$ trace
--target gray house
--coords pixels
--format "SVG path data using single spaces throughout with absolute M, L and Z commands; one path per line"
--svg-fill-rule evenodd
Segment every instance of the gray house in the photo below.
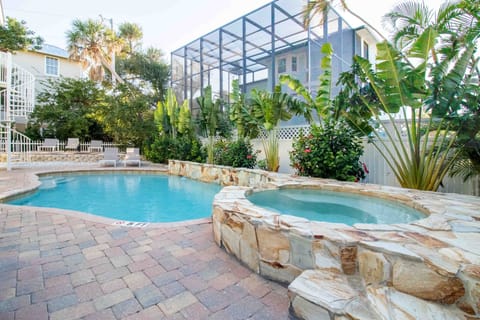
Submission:
M 247 93 L 254 88 L 271 90 L 278 82 L 279 75 L 283 73 L 291 74 L 308 86 L 314 92 L 318 85 L 318 77 L 321 73 L 320 64 L 321 57 L 320 48 L 326 42 L 332 43 L 334 54 L 332 62 L 334 82 L 340 73 L 349 69 L 355 54 L 372 59 L 375 55 L 376 37 L 365 27 L 353 28 L 342 16 L 332 9 L 321 26 L 318 20 L 314 21 L 309 29 L 305 30 L 302 24 L 302 10 L 307 1 L 301 0 L 275 0 L 179 48 L 171 53 L 171 84 L 180 99 L 189 99 L 192 109 L 196 109 L 195 98 L 201 95 L 204 87 L 211 85 L 215 96 L 228 100 L 232 81 L 238 79 L 243 92 Z

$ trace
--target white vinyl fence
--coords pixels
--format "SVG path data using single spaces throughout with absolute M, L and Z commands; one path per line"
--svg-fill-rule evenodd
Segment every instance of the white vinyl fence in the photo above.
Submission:
M 392 186 L 399 186 L 393 173 L 376 148 L 371 144 L 365 142 L 364 147 L 364 154 L 361 159 L 367 166 L 369 173 L 363 182 Z M 292 142 L 294 138 L 298 137 L 301 128 L 306 133 L 308 133 L 308 127 L 297 126 L 295 127 L 281 127 L 278 133 L 280 141 L 280 165 L 279 172 L 284 173 L 295 173 L 295 171 L 290 165 L 289 153 L 292 149 Z M 440 187 L 438 191 L 471 195 L 480 196 L 480 178 L 471 179 L 465 182 L 461 177 L 452 178 L 447 176 L 443 182 L 443 187 Z M 260 160 L 265 158 L 263 151 L 263 147 L 261 139 L 254 139 L 252 142 L 255 150 L 262 150 L 256 159 Z
M 111 142 L 104 142 L 102 143 L 103 149 L 107 147 L 118 147 L 120 152 L 125 152 L 125 146 L 121 146 Z M 90 147 L 90 142 L 80 142 L 79 148 L 78 152 L 89 152 L 88 148 Z M 43 145 L 43 141 L 32 141 L 30 144 L 31 151 L 37 151 L 39 146 Z M 65 151 L 65 146 L 67 145 L 67 141 L 59 141 L 57 148 L 57 151 Z
M 40 145 L 41 147 L 44 141 L 31 141 L 23 139 L 17 138 L 13 135 L 11 145 L 11 152 L 37 152 Z M 125 152 L 126 147 L 110 142 L 102 142 L 103 149 L 109 147 L 118 147 L 120 152 Z M 80 142 L 79 148 L 78 152 L 89 152 L 90 142 Z M 67 141 L 59 141 L 56 151 L 65 151 L 65 146 L 67 145 Z M 0 144 L 0 152 L 5 152 L 4 148 L 5 144 L 2 139 L 3 144 Z

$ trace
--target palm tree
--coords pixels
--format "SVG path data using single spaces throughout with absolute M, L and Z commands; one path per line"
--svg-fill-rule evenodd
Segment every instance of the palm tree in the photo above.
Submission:
M 474 18 L 459 7 L 457 3 L 446 2 L 441 6 L 437 12 L 431 9 L 422 1 L 409 0 L 398 4 L 388 13 L 383 18 L 383 23 L 391 32 L 392 41 L 396 48 L 404 52 L 411 49 L 412 44 L 429 28 L 433 29 L 437 35 L 442 35 L 442 39 L 436 46 L 432 47 L 431 55 L 434 63 L 438 63 L 438 51 L 448 47 L 457 50 L 461 48 L 461 43 L 465 41 L 465 36 L 473 22 Z
M 460 175 L 467 179 L 472 176 L 480 174 L 480 140 L 478 136 L 480 129 L 480 115 L 478 111 L 479 82 L 480 76 L 478 55 L 467 55 L 462 52 L 475 51 L 480 37 L 480 7 L 477 0 L 464 0 L 455 3 L 445 2 L 437 12 L 428 8 L 424 2 L 414 1 L 407 1 L 399 4 L 384 16 L 384 24 L 392 30 L 392 38 L 396 47 L 405 54 L 416 49 L 412 46 L 419 41 L 421 36 L 431 30 L 430 34 L 436 35 L 438 40 L 431 48 L 431 59 L 432 63 L 429 72 L 429 77 L 433 79 L 431 83 L 432 95 L 426 106 L 437 114 L 448 114 L 451 119 L 450 124 L 457 133 L 457 141 L 456 145 L 461 151 L 457 160 L 450 171 L 450 175 Z M 445 80 L 452 66 L 461 63 L 460 57 L 466 57 L 464 72 L 455 76 L 460 86 L 451 91 L 452 83 Z M 444 92 L 451 92 L 450 96 L 446 96 Z
M 104 77 L 104 68 L 109 71 L 114 79 L 120 83 L 124 83 L 124 81 L 115 71 L 111 63 L 111 55 L 119 50 L 121 46 L 120 41 L 115 35 L 112 30 L 108 30 L 101 22 L 91 19 L 84 21 L 76 19 L 72 22 L 72 29 L 66 32 L 69 53 L 71 58 L 82 60 L 89 69 L 89 75 L 92 80 L 101 81 Z
M 304 104 L 296 103 L 288 94 L 281 91 L 281 85 L 276 85 L 273 92 L 253 89 L 251 93 L 251 99 L 250 103 L 252 108 L 253 114 L 259 127 L 265 129 L 267 137 L 262 139 L 262 143 L 264 148 L 267 170 L 275 172 L 279 171 L 279 140 L 277 136 L 278 127 L 281 121 L 286 121 L 291 119 L 293 115 L 304 115 Z
M 143 36 L 143 32 L 141 27 L 138 24 L 126 22 L 119 25 L 119 37 L 123 39 L 127 42 L 128 46 L 128 51 L 127 53 L 131 54 L 138 45 Z
M 333 0 L 310 0 L 304 7 L 302 14 L 303 16 L 303 22 L 305 29 L 309 28 L 312 21 L 313 17 L 318 15 L 320 18 L 320 24 L 324 24 L 324 19 L 328 16 L 328 12 L 333 5 L 337 1 Z M 375 32 L 384 40 L 386 39 L 381 32 L 356 13 L 349 9 L 347 5 L 345 0 L 339 0 L 342 8 L 344 10 L 358 19 L 365 25 L 367 26 Z

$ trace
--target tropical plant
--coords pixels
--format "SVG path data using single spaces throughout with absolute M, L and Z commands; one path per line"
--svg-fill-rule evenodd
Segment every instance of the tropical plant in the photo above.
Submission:
M 426 107 L 434 117 L 441 119 L 456 136 L 454 146 L 458 152 L 453 154 L 458 158 L 453 163 L 450 175 L 461 175 L 466 179 L 474 175 L 480 174 L 480 143 L 479 82 L 480 74 L 478 66 L 479 58 L 475 53 L 478 47 L 478 39 L 480 35 L 480 6 L 476 0 L 464 0 L 454 3 L 446 3 L 439 8 L 438 12 L 429 9 L 425 4 L 414 1 L 405 2 L 400 4 L 385 16 L 385 22 L 389 22 L 393 32 L 393 38 L 398 48 L 406 55 L 415 50 L 413 46 L 419 43 L 421 38 L 429 35 L 435 39 L 430 49 L 430 54 L 427 67 L 427 81 L 429 96 L 424 102 Z M 440 130 L 442 125 L 436 125 Z
M 331 97 L 332 79 L 331 58 L 333 54 L 333 49 L 330 43 L 325 43 L 321 48 L 321 52 L 323 55 L 321 62 L 321 68 L 323 72 L 319 77 L 319 81 L 320 85 L 314 97 L 305 86 L 297 79 L 287 74 L 280 75 L 280 83 L 285 84 L 298 95 L 292 99 L 292 103 L 295 105 L 295 109 L 301 113 L 310 124 L 321 124 L 322 119 L 330 118 L 339 119 L 340 113 L 334 107 Z M 315 111 L 317 116 L 316 121 L 312 112 Z
M 439 61 L 443 68 L 436 66 L 428 69 L 431 50 L 434 45 L 438 35 L 433 28 L 427 28 L 413 44 L 407 54 L 403 54 L 387 42 L 377 44 L 377 63 L 374 69 L 367 59 L 359 57 L 355 58 L 361 72 L 375 93 L 379 103 L 372 103 L 361 95 L 357 86 L 356 92 L 362 103 L 371 113 L 381 129 L 371 131 L 375 138 L 372 142 L 394 173 L 401 186 L 424 190 L 437 190 L 442 180 L 454 163 L 460 151 L 454 148 L 457 135 L 447 119 L 459 112 L 459 105 L 453 102 L 464 89 L 464 76 L 473 53 L 472 47 L 466 48 L 455 56 Z M 399 112 L 402 116 L 402 124 L 407 136 L 405 140 L 396 119 Z M 383 121 L 382 115 L 389 121 Z M 382 138 L 383 133 L 387 139 Z
M 190 133 L 192 128 L 190 110 L 188 104 L 188 100 L 184 100 L 180 106 L 178 103 L 175 94 L 172 88 L 168 88 L 165 99 L 166 100 L 157 102 L 157 107 L 154 113 L 154 117 L 158 130 L 161 134 L 170 135 L 174 140 L 177 136 L 177 133 L 183 134 L 184 133 Z
M 342 120 L 336 121 L 328 120 L 321 126 L 312 126 L 310 134 L 305 135 L 301 132 L 299 138 L 295 139 L 293 145 L 293 149 L 290 153 L 290 158 L 292 166 L 299 175 L 334 179 L 346 181 L 358 181 L 365 177 L 365 172 L 362 164 L 359 160 L 363 152 L 363 148 L 361 140 L 347 123 Z
M 168 159 L 173 159 L 202 162 L 206 158 L 200 141 L 194 134 L 192 119 L 190 109 L 188 104 L 188 100 L 184 100 L 182 104 L 178 103 L 173 89 L 168 87 L 165 100 L 158 102 L 156 110 L 154 112 L 154 118 L 157 129 L 157 133 L 153 139 L 153 141 L 149 141 L 145 153 L 147 159 L 156 162 L 167 163 Z
M 162 52 L 154 48 L 150 48 L 145 52 L 138 51 L 130 53 L 129 55 L 121 56 L 116 59 L 116 69 L 120 76 L 127 81 L 139 87 L 141 87 L 144 92 L 152 94 L 152 98 L 156 101 L 163 100 L 166 93 L 166 89 L 169 77 L 169 67 L 162 59 Z
M 390 30 L 393 43 L 395 47 L 404 53 L 411 49 L 411 46 L 418 40 L 419 36 L 429 28 L 433 29 L 439 35 L 443 35 L 442 40 L 437 42 L 431 49 L 431 57 L 435 63 L 438 63 L 438 55 L 446 48 L 446 44 L 451 47 L 459 46 L 471 26 L 474 18 L 459 7 L 457 3 L 451 2 L 445 2 L 436 12 L 430 8 L 423 2 L 411 0 L 409 1 L 401 2 L 394 7 L 383 18 L 383 24 Z
M 70 137 L 76 137 L 84 139 L 90 139 L 103 138 L 103 131 L 100 127 L 99 121 L 95 116 L 96 111 L 106 106 L 107 97 L 103 89 L 99 87 L 93 82 L 89 80 L 66 78 L 61 78 L 57 79 L 50 79 L 42 82 L 43 90 L 39 93 L 34 111 L 30 117 L 28 135 L 33 138 L 48 137 L 55 137 L 59 139 L 65 140 Z M 38 132 L 42 127 L 42 133 Z
M 231 101 L 230 108 L 230 119 L 235 125 L 237 129 L 237 136 L 241 139 L 251 139 L 255 138 L 259 135 L 260 129 L 258 122 L 253 113 L 253 109 L 251 104 L 247 100 L 244 94 L 240 91 L 239 82 L 237 79 L 232 81 L 232 91 L 230 97 Z
M 97 109 L 95 116 L 102 125 L 106 133 L 117 143 L 126 146 L 136 146 L 144 148 L 146 142 L 150 140 L 155 133 L 155 124 L 152 109 L 151 101 L 139 90 L 133 86 L 126 83 L 117 85 L 108 97 L 107 102 L 103 108 Z
M 120 24 L 118 28 L 119 32 L 118 36 L 126 41 L 127 45 L 124 48 L 127 54 L 130 54 L 136 51 L 140 45 L 140 42 L 143 37 L 143 32 L 141 27 L 137 24 L 128 22 L 123 22 L 125 23 Z
M 163 136 L 156 137 L 153 143 L 148 146 L 145 151 L 145 155 L 147 159 L 156 163 L 167 163 L 169 159 L 173 159 L 200 162 L 205 162 L 206 155 L 202 147 L 201 141 L 193 135 L 184 135 L 177 137 L 174 139 L 168 135 L 161 135 Z
M 38 36 L 35 36 L 35 33 L 27 28 L 25 21 L 19 21 L 14 18 L 8 17 L 7 16 L 5 25 L 0 25 L 0 51 L 12 51 L 25 50 L 33 47 L 33 49 L 40 49 L 43 42 L 42 38 Z
M 218 99 L 213 100 L 211 85 L 204 88 L 204 94 L 196 99 L 200 109 L 196 120 L 201 135 L 208 138 L 207 147 L 207 163 L 214 164 L 214 151 L 215 137 L 218 132 L 221 136 L 225 136 L 229 135 L 229 130 L 223 127 L 228 126 L 226 116 L 228 115 L 228 111 L 224 111 L 224 105 L 222 100 Z M 223 130 L 219 129 L 223 128 Z
M 253 147 L 251 143 L 244 139 L 239 139 L 235 141 L 228 141 L 220 140 L 215 143 L 214 150 L 215 164 L 235 167 L 250 168 L 254 168 L 256 164 L 257 152 L 253 152 Z
M 262 142 L 265 155 L 265 159 L 267 170 L 275 172 L 279 171 L 279 165 L 280 161 L 279 156 L 279 142 L 277 134 L 277 131 L 280 121 L 286 121 L 292 118 L 293 114 L 297 114 L 301 112 L 296 108 L 298 105 L 293 103 L 289 95 L 281 92 L 281 86 L 276 85 L 273 93 L 262 90 L 253 89 L 251 95 L 251 103 L 254 116 L 257 122 L 259 127 L 261 127 L 266 131 L 267 137 L 265 138 L 262 137 Z
M 72 29 L 66 32 L 69 53 L 72 58 L 80 60 L 88 67 L 90 79 L 101 82 L 104 78 L 104 68 L 108 70 L 116 81 L 120 83 L 124 83 L 123 79 L 118 75 L 112 66 L 112 55 L 120 51 L 122 46 L 121 39 L 117 37 L 113 31 L 106 28 L 101 21 L 90 19 L 83 21 L 76 19 L 72 22 Z
M 432 63 L 430 68 L 433 79 L 428 85 L 433 95 L 425 102 L 434 113 L 441 116 L 447 115 L 446 120 L 452 130 L 456 131 L 457 137 L 455 147 L 460 149 L 459 158 L 455 162 L 450 173 L 452 175 L 460 175 L 465 179 L 480 174 L 480 147 L 479 78 L 480 74 L 478 66 L 479 59 L 478 54 L 465 54 L 465 60 L 469 56 L 469 62 L 463 74 L 458 74 L 456 78 L 463 78 L 455 94 L 447 99 L 443 96 L 444 88 L 453 85 L 444 77 L 463 51 L 477 50 L 480 31 L 480 6 L 477 0 L 464 0 L 457 2 L 447 2 L 435 12 L 422 3 L 411 1 L 400 4 L 385 16 L 385 21 L 392 29 L 393 37 L 398 48 L 404 52 L 410 49 L 412 45 L 428 27 L 432 29 L 438 34 L 438 40 L 431 50 Z
M 291 165 L 297 170 L 298 174 L 316 177 L 355 181 L 364 177 L 363 167 L 359 163 L 359 159 L 363 152 L 363 147 L 359 139 L 360 133 L 350 127 L 351 123 L 344 120 L 343 116 L 346 110 L 338 103 L 337 99 L 332 99 L 332 60 L 333 50 L 330 43 L 325 43 L 321 48 L 322 57 L 321 62 L 322 73 L 319 77 L 319 85 L 316 95 L 312 96 L 302 83 L 289 75 L 280 76 L 280 82 L 286 84 L 298 94 L 298 98 L 294 98 L 295 104 L 302 106 L 298 109 L 305 110 L 306 118 L 311 123 L 311 133 L 307 136 L 300 135 L 293 143 L 294 150 L 290 154 Z M 318 119 L 315 121 L 311 110 L 315 111 Z

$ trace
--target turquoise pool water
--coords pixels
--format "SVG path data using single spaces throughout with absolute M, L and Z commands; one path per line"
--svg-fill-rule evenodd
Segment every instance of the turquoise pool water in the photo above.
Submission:
M 41 179 L 42 184 L 38 191 L 28 196 L 9 201 L 10 204 L 57 208 L 75 210 L 115 219 L 139 222 L 169 222 L 189 220 L 207 217 L 211 215 L 213 196 L 220 191 L 221 186 L 214 184 L 209 184 L 175 176 L 163 175 L 135 174 L 89 174 L 87 175 L 73 175 L 45 177 Z
M 346 224 L 351 225 L 358 223 L 383 224 L 405 223 L 424 218 L 424 214 L 408 206 L 398 203 L 367 196 L 319 190 L 299 189 L 281 189 L 253 193 L 248 198 L 253 204 L 281 213 L 301 217 L 311 220 Z

